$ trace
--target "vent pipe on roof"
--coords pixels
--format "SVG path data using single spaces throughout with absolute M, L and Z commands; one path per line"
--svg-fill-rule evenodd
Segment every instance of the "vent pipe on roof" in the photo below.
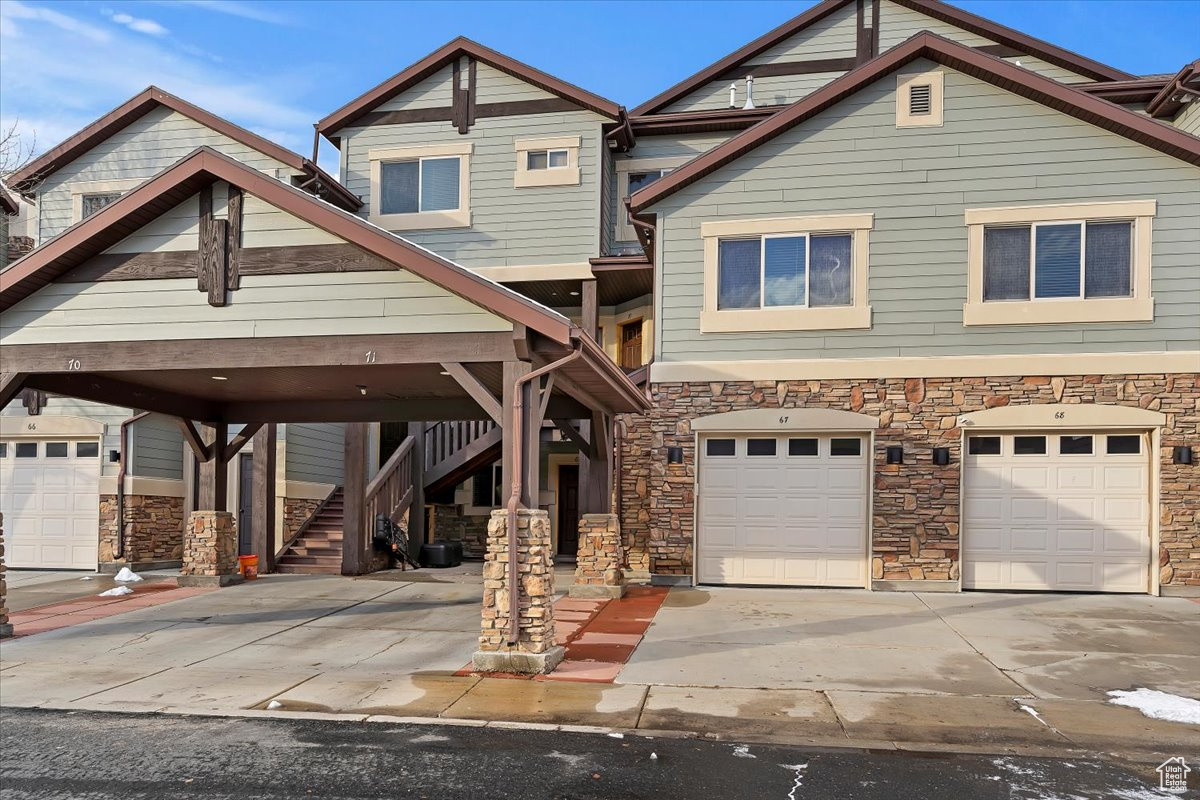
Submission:
M 729 108 L 736 108 L 736 82 L 730 84 L 729 91 Z
M 755 107 L 753 99 L 753 76 L 749 74 L 746 78 L 746 101 L 743 107 L 744 110 L 754 109 Z

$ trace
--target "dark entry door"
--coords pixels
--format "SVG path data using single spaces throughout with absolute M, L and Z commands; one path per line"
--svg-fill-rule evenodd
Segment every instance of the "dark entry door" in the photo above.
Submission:
M 635 370 L 643 366 L 643 346 L 642 337 L 643 325 L 641 320 L 621 326 L 620 366 L 627 370 Z
M 238 523 L 239 555 L 253 555 L 252 521 L 253 497 L 253 454 L 241 453 L 239 457 L 239 480 Z
M 579 470 L 577 465 L 560 465 L 558 476 L 558 518 L 557 522 L 558 534 L 558 556 L 575 557 L 578 551 L 579 493 Z

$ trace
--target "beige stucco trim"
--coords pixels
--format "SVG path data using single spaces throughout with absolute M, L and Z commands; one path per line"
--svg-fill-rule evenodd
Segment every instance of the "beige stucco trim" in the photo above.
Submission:
M 1121 405 L 1099 404 L 1055 404 L 1012 405 L 982 410 L 957 416 L 957 424 L 965 429 L 980 430 L 1035 430 L 1127 428 L 1148 429 L 1165 426 L 1167 420 L 1166 415 L 1155 411 Z
M 514 143 L 516 154 L 516 163 L 514 175 L 514 188 L 533 188 L 553 186 L 571 186 L 580 184 L 579 152 L 581 145 L 581 135 L 548 137 L 516 139 Z M 528 169 L 528 152 L 538 150 L 568 150 L 568 166 L 533 170 Z
M 586 262 L 534 265 L 507 265 L 487 267 L 478 267 L 471 270 L 475 273 L 500 283 L 524 281 L 555 280 L 590 280 L 595 277 L 590 264 Z M 563 303 L 570 302 L 565 297 Z
M 943 125 L 944 115 L 944 73 L 938 70 L 917 73 L 897 74 L 897 88 L 895 97 L 896 107 L 896 127 L 939 127 Z M 923 115 L 911 115 L 909 103 L 909 90 L 912 85 L 928 84 L 931 86 L 930 113 Z
M 187 495 L 187 487 L 183 479 L 165 479 L 136 476 L 127 476 L 124 483 L 126 495 L 174 497 L 184 499 Z M 117 484 L 116 476 L 104 476 L 100 478 L 99 489 L 99 494 L 116 494 Z
M 370 207 L 369 222 L 392 231 L 399 231 L 469 227 L 471 223 L 470 202 L 470 166 L 473 142 L 461 142 L 404 147 L 378 148 L 367 151 L 370 167 Z M 403 214 L 384 214 L 376 212 L 380 207 L 381 179 L 381 166 L 384 162 L 436 157 L 443 156 L 460 156 L 459 208 L 455 210 L 423 212 Z
M 112 179 L 106 180 L 75 182 L 69 184 L 72 201 L 72 222 L 76 223 L 82 220 L 82 200 L 85 195 L 114 193 L 118 192 L 124 193 L 136 187 L 142 183 L 144 179 Z
M 653 311 L 652 305 L 644 305 L 619 313 L 607 314 L 601 313 L 598 317 L 598 325 L 601 330 L 599 344 L 614 362 L 619 363 L 620 353 L 620 326 L 639 320 L 642 322 L 642 364 L 650 363 L 653 356 L 654 328 Z
M 282 482 L 283 492 L 281 496 L 285 498 L 297 500 L 323 500 L 337 487 L 333 484 L 320 483 L 304 481 L 289 480 Z
M 840 358 L 783 360 L 656 362 L 650 366 L 652 383 L 700 381 L 806 380 L 856 378 L 981 377 L 1004 375 L 1047 375 L 1181 373 L 1200 373 L 1200 351 L 1154 352 L 918 357 L 863 359 L 844 359 Z
M 873 226 L 873 214 L 859 214 L 806 216 L 743 220 L 710 221 L 701 224 L 704 258 L 704 303 L 699 320 L 700 333 L 758 332 L 806 330 L 869 329 L 871 325 L 871 309 L 868 303 L 869 232 Z M 722 237 L 823 233 L 848 232 L 852 234 L 852 305 L 837 307 L 801 307 L 718 310 L 719 244 Z
M 1156 212 L 1156 200 L 1127 201 L 968 209 L 963 213 L 968 229 L 968 298 L 963 308 L 963 326 L 1097 323 L 1154 321 L 1154 300 L 1151 294 L 1151 262 L 1153 217 Z M 1131 296 L 1122 298 L 1078 298 L 983 302 L 983 226 L 991 224 L 1026 224 L 1092 221 L 1106 219 L 1133 219 L 1133 250 L 1131 264 Z
M 638 242 L 636 231 L 629 221 L 624 205 L 624 200 L 629 197 L 629 173 L 655 169 L 674 170 L 692 160 L 697 156 L 678 156 L 674 157 L 666 157 L 617 160 L 614 165 L 617 184 L 617 207 L 615 215 L 615 242 Z
M 94 437 L 102 436 L 105 430 L 105 423 L 82 417 L 62 415 L 38 415 L 36 416 L 12 416 L 0 417 L 0 436 L 7 438 Z
M 788 432 L 864 432 L 876 430 L 880 425 L 878 417 L 843 410 L 819 408 L 786 408 L 782 409 L 749 409 L 715 414 L 697 418 L 691 422 L 692 431 L 705 433 L 724 432 L 734 433 L 783 431 Z

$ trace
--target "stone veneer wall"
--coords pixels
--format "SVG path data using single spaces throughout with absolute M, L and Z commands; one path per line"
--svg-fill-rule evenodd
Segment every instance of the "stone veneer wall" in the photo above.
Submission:
M 233 513 L 221 511 L 196 511 L 190 513 L 185 534 L 181 574 L 190 577 L 216 577 L 236 575 L 238 571 L 238 537 L 235 519 Z
M 1103 375 L 853 380 L 653 383 L 654 408 L 645 416 L 628 416 L 624 453 L 622 526 L 629 567 L 661 574 L 689 575 L 693 564 L 693 488 L 696 461 L 690 421 L 702 416 L 750 408 L 820 407 L 859 412 L 880 418 L 880 426 L 875 436 L 872 576 L 884 580 L 958 579 L 959 575 L 959 498 L 962 457 L 957 415 L 1010 404 L 1077 403 L 1117 404 L 1159 411 L 1167 416 L 1158 457 L 1161 490 L 1159 566 L 1163 585 L 1200 587 L 1200 465 L 1172 464 L 1172 447 L 1180 445 L 1200 446 L 1200 374 Z M 884 447 L 903 444 L 906 464 L 885 465 Z M 932 464 L 932 447 L 950 447 L 951 464 L 941 468 Z M 684 464 L 667 467 L 666 447 L 683 447 Z
M 283 542 L 289 542 L 320 505 L 323 500 L 309 499 L 285 498 L 283 509 Z
M 458 541 L 462 543 L 464 558 L 483 559 L 487 551 L 489 515 L 464 515 L 459 513 L 459 506 L 451 505 L 433 505 L 429 528 L 429 539 L 434 540 Z
M 183 539 L 186 517 L 183 498 L 153 495 L 126 495 L 125 500 L 125 556 L 120 562 L 180 561 L 182 557 Z M 117 546 L 117 495 L 104 494 L 99 496 L 100 510 L 100 522 L 98 562 L 103 563 L 114 563 Z
M 509 552 L 506 509 L 493 511 L 489 519 L 486 561 L 483 570 L 484 586 L 480 642 L 480 651 L 499 651 L 507 649 L 506 639 L 511 615 L 515 612 L 518 616 L 518 651 L 531 654 L 543 654 L 555 647 L 555 628 L 553 610 L 555 594 L 550 522 L 547 511 L 520 509 L 517 514 L 518 563 L 517 568 L 519 608 L 513 610 L 510 604 L 508 576 Z

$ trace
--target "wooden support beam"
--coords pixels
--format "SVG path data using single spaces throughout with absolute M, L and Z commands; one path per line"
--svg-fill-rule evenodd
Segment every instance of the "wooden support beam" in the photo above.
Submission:
M 256 433 L 264 424 L 263 422 L 253 422 L 244 425 L 241 431 L 237 434 L 226 444 L 221 451 L 221 459 L 227 463 L 232 460 L 241 449 L 254 437 Z
M 0 372 L 0 409 L 6 407 L 19 392 L 23 389 L 28 374 L 21 372 L 6 372 Z
M 460 363 L 450 362 L 445 362 L 440 365 L 480 406 L 496 424 L 503 426 L 501 403 L 485 385 Z
M 145 387 L 99 373 L 62 372 L 30 374 L 25 385 L 55 394 L 122 407 L 131 408 L 204 421 L 214 421 L 220 419 L 220 407 L 217 403 L 165 390 Z
M 227 289 L 232 290 L 240 289 L 240 279 L 244 198 L 243 192 L 240 188 L 230 184 L 228 188 L 229 193 L 227 211 L 228 223 L 226 233 L 226 261 Z
M 414 438 L 414 447 L 412 457 L 412 469 L 413 495 L 412 504 L 409 511 L 409 525 L 408 529 L 409 551 L 414 559 L 418 558 L 420 547 L 425 541 L 426 510 L 425 505 L 425 477 L 424 473 L 425 455 L 424 447 L 425 437 L 425 422 L 414 422 L 408 426 L 409 435 Z
M 228 465 L 222 458 L 210 456 L 200 464 L 200 484 L 198 492 L 198 509 L 204 511 L 227 511 Z M 200 438 L 206 451 L 213 454 L 218 453 L 228 440 L 228 426 L 222 422 L 210 425 L 202 425 L 200 429 Z
M 596 339 L 598 328 L 598 304 L 597 281 L 594 279 L 581 281 L 581 329 L 594 339 Z
M 202 245 L 209 237 L 211 223 L 213 219 L 213 212 L 212 207 L 213 199 L 212 184 L 202 188 L 198 194 L 198 240 Z M 202 254 L 198 254 L 196 273 L 198 291 L 208 293 L 210 289 L 211 276 L 206 267 L 206 263 Z
M 260 572 L 271 573 L 275 570 L 276 488 L 277 426 L 273 423 L 256 427 L 253 437 L 254 443 L 252 467 L 253 472 L 252 479 L 253 493 L 251 518 L 253 553 L 258 556 Z
M 448 398 L 444 399 L 399 400 L 380 400 L 362 399 L 351 401 L 267 401 L 233 402 L 224 407 L 221 418 L 231 423 L 262 422 L 366 422 L 382 420 L 421 420 L 428 421 L 484 419 L 488 418 L 473 400 L 466 398 Z M 562 397 L 563 407 L 575 401 Z M 571 416 L 565 413 L 559 416 Z
M 344 498 L 342 574 L 349 575 L 363 574 L 368 566 L 368 538 L 366 534 L 365 509 L 366 467 L 368 431 L 366 422 L 357 422 L 345 425 L 343 476 Z
M 553 391 L 555 379 L 555 374 L 552 372 L 542 377 L 538 382 L 542 384 L 539 390 L 539 395 L 537 399 L 537 408 L 538 428 L 546 418 L 548 407 Z
M 522 442 L 517 445 L 523 447 L 522 465 L 523 481 L 520 503 L 525 507 L 531 509 L 538 508 L 540 493 L 540 435 L 542 419 L 540 412 L 540 405 L 536 396 L 537 379 L 524 385 L 524 420 L 522 426 Z
M 223 307 L 226 303 L 227 275 L 226 257 L 227 219 L 212 219 L 202 233 L 199 245 L 200 270 L 207 274 L 208 302 L 212 307 Z
M 199 431 L 195 427 L 191 420 L 176 417 L 175 420 L 182 434 L 185 441 L 189 446 L 197 461 L 204 462 L 212 458 L 212 450 L 208 447 Z
M 581 513 L 609 513 L 611 509 L 612 471 L 611 466 L 612 456 L 611 417 L 600 412 L 593 412 L 590 428 L 591 432 L 591 451 L 589 455 L 589 480 L 580 496 Z
M 553 419 L 554 424 L 563 434 L 579 451 L 582 457 L 585 457 L 591 453 L 591 445 L 587 436 L 579 430 L 574 427 L 570 420 L 562 419 Z

